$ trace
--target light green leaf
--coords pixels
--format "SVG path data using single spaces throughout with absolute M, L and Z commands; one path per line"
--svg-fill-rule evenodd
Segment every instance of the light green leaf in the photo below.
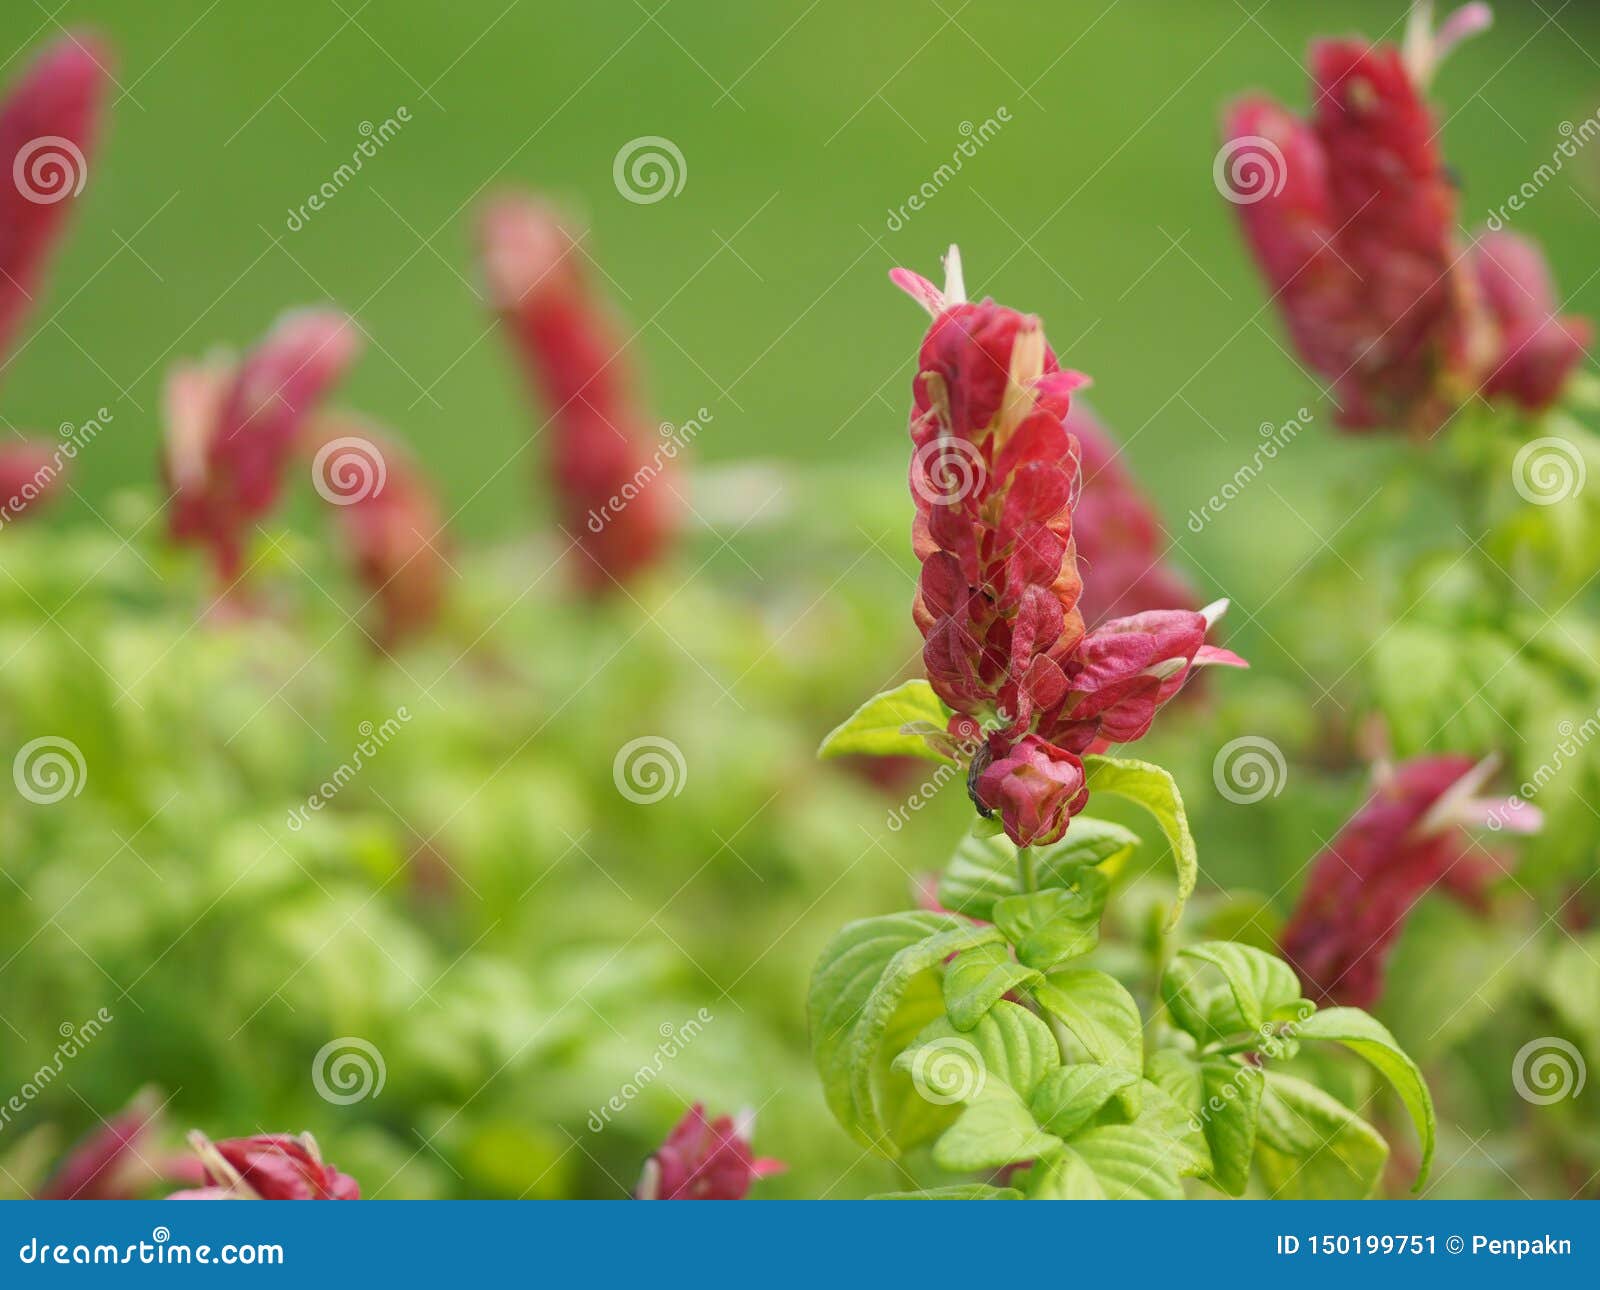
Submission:
M 1361 1056 L 1382 1074 L 1396 1090 L 1412 1119 L 1420 1140 L 1422 1152 L 1414 1190 L 1420 1190 L 1428 1177 L 1435 1148 L 1436 1116 L 1428 1087 L 1416 1063 L 1402 1050 L 1393 1036 L 1382 1024 L 1360 1009 L 1345 1007 L 1323 1009 L 1297 1025 L 1296 1032 L 1301 1039 L 1325 1039 L 1337 1042 Z
M 1019 1095 L 1006 1084 L 991 1079 L 979 1095 L 970 1102 L 957 1120 L 938 1140 L 933 1151 L 934 1160 L 940 1167 L 955 1172 L 999 1168 L 1009 1164 L 1041 1157 L 1060 1147 L 1060 1139 L 1040 1131 Z
M 1084 758 L 1090 792 L 1115 794 L 1141 806 L 1155 818 L 1170 844 L 1177 872 L 1177 897 L 1167 922 L 1168 929 L 1175 926 L 1198 880 L 1198 857 L 1182 801 L 1175 782 L 1166 771 L 1150 763 L 1095 755 Z
M 1168 1139 L 1136 1125 L 1109 1125 L 1088 1130 L 1074 1138 L 1065 1150 L 1074 1155 L 1091 1171 L 1106 1200 L 1149 1199 L 1176 1200 L 1184 1198 L 1177 1162 Z
M 1029 1199 L 1048 1200 L 1104 1200 L 1107 1194 L 1087 1162 L 1068 1148 L 1038 1161 L 1017 1180 L 1026 1185 Z
M 1066 1139 L 1088 1125 L 1106 1103 L 1124 1089 L 1138 1083 L 1138 1077 L 1129 1070 L 1092 1063 L 1080 1063 L 1056 1069 L 1046 1076 L 1034 1091 L 1030 1101 L 1030 1108 L 1039 1124 L 1048 1131 Z
M 939 886 L 939 901 L 945 908 L 992 922 L 995 901 L 1021 893 L 1015 847 L 1003 833 L 972 834 L 964 839 L 946 869 Z M 1067 886 L 1083 868 L 1100 865 L 1131 852 L 1138 843 L 1137 836 L 1122 826 L 1080 815 L 1073 820 L 1064 838 L 1054 845 L 1034 847 L 1032 855 L 1040 888 Z
M 958 762 L 952 754 L 954 742 L 945 731 L 950 713 L 925 680 L 913 680 L 872 697 L 825 737 L 819 749 L 818 757 L 827 758 L 852 754 L 879 756 L 903 755 L 954 765 Z
M 945 1105 L 975 1100 L 992 1081 L 1002 1081 L 1026 1099 L 1045 1076 L 1061 1065 L 1060 1050 L 1048 1026 L 1027 1009 L 1002 999 L 969 1032 L 959 1033 L 945 1016 L 924 1027 L 914 1042 L 894 1059 L 893 1068 L 908 1075 L 921 1096 L 932 1103 Z
M 1177 1050 L 1167 1049 L 1151 1055 L 1146 1073 L 1189 1117 L 1204 1136 L 1210 1159 L 1208 1169 L 1201 1177 L 1230 1196 L 1241 1196 L 1247 1186 L 1254 1149 L 1262 1089 L 1262 1071 L 1232 1058 L 1212 1057 L 1199 1060 Z
M 1085 968 L 1054 973 L 1033 988 L 1038 1004 L 1060 1021 L 1093 1061 L 1141 1075 L 1143 1062 L 1142 1020 L 1136 1003 L 1127 989 L 1106 973 Z M 1137 1112 L 1137 1087 L 1129 1087 L 1120 1094 L 1130 1113 Z
M 885 1193 L 868 1196 L 868 1200 L 1014 1200 L 1023 1199 L 1023 1193 L 1013 1188 L 1002 1188 L 980 1183 L 967 1183 L 916 1191 Z
M 1016 947 L 1018 960 L 1027 966 L 1045 971 L 1067 960 L 1089 953 L 1098 944 L 1101 919 L 1109 887 L 1108 879 L 1093 869 L 1079 871 L 1074 888 L 1056 887 L 1026 895 L 1009 896 L 994 903 L 993 920 Z
M 896 1015 L 915 978 L 925 973 L 932 993 L 918 1013 L 917 1029 L 938 1011 L 942 999 L 933 968 L 954 952 L 1001 939 L 997 929 L 977 926 L 952 916 L 919 912 L 888 915 L 848 924 L 826 947 L 812 975 L 808 1005 L 814 1057 L 830 1108 L 845 1128 L 864 1145 L 893 1157 L 899 1153 L 879 1108 L 876 1086 L 887 1074 L 889 1054 L 882 1051 Z
M 1341 1102 L 1308 1083 L 1276 1071 L 1264 1072 L 1255 1155 L 1258 1171 L 1271 1197 L 1285 1199 L 1365 1199 L 1377 1188 L 1388 1156 L 1388 1147 L 1380 1134 Z
M 1296 1020 L 1312 1007 L 1302 999 L 1301 986 L 1292 968 L 1275 956 L 1251 946 L 1233 942 L 1206 942 L 1180 950 L 1162 976 L 1161 994 L 1178 1025 L 1202 1042 L 1232 1037 L 1242 1031 L 1261 1032 L 1269 1022 Z M 1225 993 L 1208 983 L 1211 968 L 1221 975 Z
M 1042 976 L 1038 971 L 1015 962 L 1004 944 L 990 944 L 963 952 L 946 967 L 943 985 L 945 1003 L 951 1023 L 959 1030 L 971 1030 L 985 1013 L 1010 991 L 1031 984 Z
M 1138 1116 L 1132 1121 L 1134 1126 L 1158 1135 L 1167 1140 L 1176 1171 L 1181 1176 L 1208 1176 L 1212 1167 L 1211 1153 L 1202 1127 L 1193 1116 L 1159 1085 L 1147 1078 L 1139 1084 L 1141 1104 Z

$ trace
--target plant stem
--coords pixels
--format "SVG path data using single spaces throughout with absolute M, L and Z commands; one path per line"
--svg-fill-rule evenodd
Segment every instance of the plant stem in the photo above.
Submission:
M 1023 893 L 1030 894 L 1038 890 L 1035 863 L 1032 848 L 1027 846 L 1017 847 L 1017 856 L 1019 879 Z

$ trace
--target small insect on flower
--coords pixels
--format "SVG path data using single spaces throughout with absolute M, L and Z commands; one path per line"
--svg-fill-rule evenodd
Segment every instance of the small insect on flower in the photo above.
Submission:
M 110 60 L 106 48 L 92 35 L 69 32 L 41 53 L 23 73 L 0 105 L 0 365 L 6 361 L 27 314 L 40 296 L 46 263 L 87 180 L 88 159 L 93 153 Z M 65 464 L 43 440 L 20 439 L 0 445 L 0 523 L 34 511 L 58 490 Z
M 1431 435 L 1492 376 L 1497 345 L 1495 320 L 1455 233 L 1458 202 L 1455 183 L 1439 151 L 1440 124 L 1424 97 L 1433 73 L 1454 44 L 1491 23 L 1487 5 L 1470 3 L 1434 31 L 1431 2 L 1417 0 L 1404 46 L 1349 39 L 1316 41 L 1309 53 L 1313 111 L 1305 120 L 1264 96 L 1245 98 L 1226 113 L 1217 176 L 1303 359 L 1329 383 L 1339 424 L 1348 429 L 1403 428 Z
M 754 1133 L 754 1115 L 746 1111 L 736 1118 L 724 1115 L 708 1121 L 702 1103 L 695 1103 L 672 1130 L 659 1150 L 647 1162 L 634 1196 L 642 1200 L 743 1200 L 754 1182 L 784 1171 L 786 1166 L 779 1160 L 753 1156 L 751 1145 Z
M 1470 831 L 1487 825 L 1533 833 L 1542 825 L 1539 811 L 1519 799 L 1484 799 L 1478 794 L 1497 767 L 1493 757 L 1477 763 L 1462 756 L 1421 757 L 1393 766 L 1379 764 L 1372 796 L 1311 865 L 1311 874 L 1281 938 L 1283 956 L 1294 966 L 1310 996 L 1320 1001 L 1368 1008 L 1382 995 L 1386 961 L 1415 904 L 1436 885 L 1473 907 L 1482 906 L 1489 881 L 1509 868 L 1509 860 L 1486 850 Z
M 489 204 L 481 220 L 482 263 L 489 292 L 531 382 L 550 412 L 550 466 L 560 525 L 578 553 L 578 580 L 591 593 L 602 593 L 629 581 L 661 558 L 677 529 L 679 504 L 673 485 L 672 452 L 652 451 L 637 384 L 611 316 L 589 282 L 578 241 L 555 211 L 532 199 L 509 194 Z
M 175 1193 L 167 1199 L 199 1200 L 220 1199 L 266 1200 L 359 1200 L 360 1188 L 354 1180 L 323 1161 L 314 1138 L 309 1133 L 262 1135 L 214 1142 L 195 1131 L 188 1137 L 203 1169 L 204 1186 Z
M 178 365 L 169 371 L 166 389 L 165 478 L 173 492 L 169 510 L 169 531 L 176 542 L 208 549 L 221 580 L 231 583 L 239 575 L 249 529 L 274 509 L 304 420 L 355 359 L 361 346 L 353 320 L 333 310 L 309 310 L 285 315 L 258 347 L 237 364 L 225 356 Z
M 1151 610 L 1084 629 L 1074 510 L 1080 497 L 1082 446 L 1068 426 L 1072 394 L 1087 378 L 1059 367 L 1038 319 L 988 301 L 967 302 L 958 251 L 951 247 L 944 290 L 902 268 L 890 278 L 934 316 L 921 345 L 910 424 L 914 550 L 923 567 L 912 615 L 924 638 L 924 668 L 934 692 L 955 712 L 950 732 L 986 735 L 969 766 L 968 789 L 981 814 L 999 814 L 1008 835 L 1019 846 L 1057 841 L 1088 799 L 1082 754 L 1099 744 L 1142 738 L 1159 708 L 1177 694 L 1196 666 L 1219 663 L 1243 666 L 1242 659 L 1204 643 L 1206 630 L 1227 605 L 1222 601 L 1204 611 Z

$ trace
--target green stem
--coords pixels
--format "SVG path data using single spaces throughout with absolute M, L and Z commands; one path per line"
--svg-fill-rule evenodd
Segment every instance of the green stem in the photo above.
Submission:
M 1031 847 L 1023 846 L 1017 848 L 1017 856 L 1019 879 L 1023 893 L 1030 894 L 1038 890 L 1037 878 L 1034 855 Z

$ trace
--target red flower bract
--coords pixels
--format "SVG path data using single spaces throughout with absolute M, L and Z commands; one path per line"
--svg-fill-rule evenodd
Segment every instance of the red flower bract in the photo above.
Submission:
M 206 1187 L 173 1194 L 172 1199 L 351 1200 L 360 1199 L 360 1188 L 354 1180 L 323 1161 L 316 1143 L 310 1134 L 290 1135 L 285 1134 L 263 1135 L 213 1142 L 196 1132 L 189 1137 L 205 1171 Z
M 639 410 L 635 383 L 611 319 L 586 278 L 576 240 L 555 212 L 535 201 L 509 195 L 490 205 L 482 216 L 481 235 L 484 270 L 493 304 L 508 330 L 531 380 L 550 410 L 552 474 L 561 526 L 580 554 L 579 579 L 591 592 L 602 592 L 633 577 L 660 559 L 678 525 L 669 462 L 646 451 L 652 439 Z
M 1284 957 L 1295 967 L 1309 995 L 1319 1002 L 1369 1007 L 1381 996 L 1387 958 L 1416 902 L 1437 884 L 1473 906 L 1482 902 L 1487 881 L 1503 866 L 1466 831 L 1471 825 L 1510 820 L 1520 832 L 1538 828 L 1538 812 L 1518 801 L 1513 811 L 1481 801 L 1474 795 L 1493 765 L 1458 756 L 1422 757 L 1380 772 L 1378 785 L 1368 801 L 1315 860 L 1299 902 L 1280 938 Z
M 6 362 L 23 321 L 40 294 L 46 262 L 86 181 L 108 72 L 109 54 L 94 37 L 69 32 L 38 56 L 0 104 L 0 363 Z M 45 442 L 21 440 L 0 446 L 0 523 L 26 514 L 56 490 L 64 464 Z
M 744 1198 L 755 1181 L 784 1170 L 783 1162 L 754 1156 L 750 1144 L 753 1128 L 750 1117 L 706 1119 L 703 1104 L 696 1103 L 672 1130 L 662 1146 L 647 1164 L 635 1197 L 647 1200 L 735 1200 Z
M 339 312 L 320 310 L 286 314 L 263 342 L 237 366 L 224 359 L 176 366 L 168 375 L 165 474 L 173 491 L 168 521 L 173 540 L 207 547 L 222 578 L 231 581 L 239 572 L 247 530 L 275 506 L 287 465 L 295 453 L 303 421 L 356 357 L 360 344 L 352 320 Z
M 40 1200 L 96 1200 L 133 1199 L 164 1173 L 161 1164 L 148 1158 L 158 1152 L 153 1135 L 159 1116 L 159 1098 L 149 1090 L 136 1095 L 129 1105 L 77 1144 L 37 1193 Z
M 1183 610 L 1152 611 L 1106 623 L 1085 635 L 1073 515 L 1080 484 L 1080 446 L 1066 426 L 1071 393 L 1085 378 L 1060 369 L 1037 319 L 993 303 L 966 303 L 957 252 L 952 248 L 945 291 L 903 269 L 890 276 L 935 316 L 922 344 L 910 428 L 913 445 L 910 479 L 916 510 L 912 543 L 923 568 L 912 614 L 925 639 L 923 661 L 930 684 L 968 735 L 974 726 L 988 736 L 970 771 L 969 789 L 983 814 L 999 813 L 1008 834 L 1018 846 L 1057 840 L 1085 801 L 1081 755 L 1098 740 L 1121 742 L 1143 736 L 1160 705 L 1177 693 L 1195 664 L 1241 661 L 1202 644 L 1211 615 Z
M 1557 297 L 1543 253 L 1532 240 L 1506 231 L 1482 233 L 1473 245 L 1470 260 L 1484 297 L 1499 326 L 1499 345 L 1483 389 L 1488 397 L 1505 396 L 1529 412 L 1538 412 L 1554 403 L 1594 337 L 1590 320 L 1574 316 L 1556 317 Z

